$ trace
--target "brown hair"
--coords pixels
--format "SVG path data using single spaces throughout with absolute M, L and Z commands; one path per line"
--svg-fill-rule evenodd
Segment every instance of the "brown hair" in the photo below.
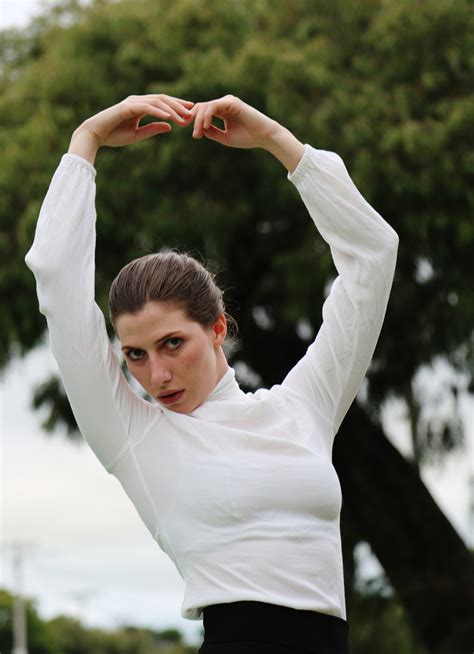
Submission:
M 223 292 L 214 281 L 215 276 L 197 260 L 188 254 L 175 251 L 166 251 L 143 256 L 128 263 L 118 274 L 112 283 L 109 293 L 109 317 L 115 328 L 117 318 L 123 314 L 136 314 L 149 302 L 157 301 L 171 303 L 184 310 L 188 318 L 197 322 L 206 328 L 210 328 L 221 313 L 224 313 L 229 324 L 230 332 L 236 333 L 236 321 L 226 313 L 223 297 Z

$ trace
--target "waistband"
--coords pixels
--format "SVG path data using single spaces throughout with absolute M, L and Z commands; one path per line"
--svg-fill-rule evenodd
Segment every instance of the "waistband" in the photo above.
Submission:
M 242 642 L 259 641 L 297 648 L 309 654 L 348 654 L 348 640 L 349 624 L 341 618 L 314 611 L 303 610 L 257 601 L 240 601 L 207 606 L 203 608 L 204 642 L 207 645 Z

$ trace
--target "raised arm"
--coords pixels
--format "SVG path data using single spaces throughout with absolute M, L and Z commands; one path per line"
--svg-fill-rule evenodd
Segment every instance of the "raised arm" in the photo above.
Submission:
M 194 138 L 205 136 L 226 146 L 245 148 L 260 147 L 274 155 L 288 170 L 288 178 L 297 188 L 317 228 L 330 247 L 334 263 L 339 274 L 323 307 L 323 323 L 314 342 L 300 362 L 288 374 L 282 385 L 283 390 L 303 399 L 324 418 L 333 438 L 354 398 L 368 368 L 381 328 L 393 279 L 398 243 L 398 235 L 365 200 L 353 183 L 342 160 L 337 154 L 315 149 L 309 145 L 304 145 L 286 128 L 230 94 L 214 101 L 195 104 L 191 111 L 195 115 Z M 223 130 L 212 125 L 213 115 L 225 121 Z
M 306 144 L 304 154 L 296 169 L 288 177 L 297 188 L 317 228 L 330 247 L 335 267 L 339 273 L 323 306 L 323 322 L 315 340 L 303 358 L 292 370 L 283 382 L 283 386 L 308 399 L 329 424 L 332 436 L 336 434 L 343 419 L 358 390 L 368 368 L 380 333 L 393 280 L 398 243 L 398 235 L 365 200 L 354 185 L 341 158 L 335 153 L 315 149 Z
M 46 316 L 52 349 L 74 413 L 81 431 L 103 465 L 110 471 L 128 445 L 131 433 L 141 434 L 159 412 L 132 391 L 122 373 L 119 362 L 108 339 L 103 315 L 94 300 L 95 213 L 95 169 L 93 165 L 97 151 L 103 145 L 117 146 L 124 145 L 170 130 L 169 123 L 157 122 L 140 128 L 139 121 L 145 114 L 172 119 L 179 124 L 187 124 L 191 120 L 188 108 L 192 103 L 165 96 L 133 96 L 85 121 L 73 134 L 68 154 L 64 155 L 54 175 L 42 206 L 33 244 L 26 257 L 26 262 L 35 275 L 41 312 Z

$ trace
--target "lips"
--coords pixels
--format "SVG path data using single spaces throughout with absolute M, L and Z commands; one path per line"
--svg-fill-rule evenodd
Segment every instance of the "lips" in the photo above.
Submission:
M 157 399 L 165 405 L 169 405 L 173 404 L 179 400 L 182 396 L 184 392 L 184 389 L 180 390 L 172 391 L 167 391 L 158 395 Z

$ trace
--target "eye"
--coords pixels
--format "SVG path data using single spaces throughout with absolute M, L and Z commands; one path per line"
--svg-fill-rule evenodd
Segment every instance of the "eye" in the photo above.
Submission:
M 182 339 L 177 337 L 173 337 L 166 340 L 164 344 L 167 350 L 172 350 L 172 351 L 177 349 L 181 346 L 182 342 Z
M 143 351 L 138 349 L 131 349 L 126 352 L 126 356 L 132 361 L 138 361 L 142 358 L 143 354 Z

